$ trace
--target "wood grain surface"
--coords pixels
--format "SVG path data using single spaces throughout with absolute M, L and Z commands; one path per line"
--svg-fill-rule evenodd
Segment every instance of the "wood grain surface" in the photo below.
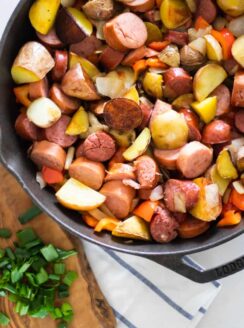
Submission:
M 114 316 L 111 308 L 104 297 L 100 289 L 90 268 L 84 253 L 81 242 L 77 239 L 67 234 L 61 227 L 45 214 L 40 215 L 29 223 L 23 226 L 18 222 L 18 216 L 23 213 L 32 206 L 31 200 L 14 178 L 0 165 L 0 228 L 5 227 L 11 229 L 14 237 L 9 240 L 0 239 L 0 247 L 3 248 L 8 246 L 12 246 L 15 239 L 15 232 L 28 226 L 33 228 L 45 243 L 51 243 L 60 248 L 67 249 L 77 248 L 78 252 L 78 256 L 71 257 L 65 261 L 68 270 L 74 270 L 78 272 L 79 277 L 73 284 L 70 290 L 70 296 L 68 299 L 74 310 L 74 319 L 68 328 L 115 328 L 116 324 Z M 8 315 L 11 321 L 8 327 L 15 328 L 56 328 L 56 323 L 50 318 L 40 319 L 36 319 L 25 316 L 20 318 L 14 311 L 12 304 L 5 298 L 0 298 L 0 310 Z

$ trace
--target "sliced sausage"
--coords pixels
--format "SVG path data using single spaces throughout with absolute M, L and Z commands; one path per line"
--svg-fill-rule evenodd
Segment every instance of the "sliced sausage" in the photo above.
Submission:
M 66 115 L 62 115 L 60 119 L 54 124 L 50 127 L 45 129 L 45 136 L 48 141 L 55 143 L 59 145 L 64 148 L 69 147 L 75 143 L 77 139 L 77 136 L 71 136 L 66 134 L 65 132 L 71 119 L 70 117 Z
M 86 3 L 82 8 L 86 15 L 90 18 L 96 20 L 107 20 L 112 17 L 114 10 L 114 4 L 113 0 L 89 0 L 91 1 L 87 1 Z
M 94 113 L 97 115 L 102 115 L 104 111 L 104 107 L 107 101 L 103 100 L 99 100 L 101 101 L 97 101 L 91 104 L 89 109 Z
M 203 144 L 197 141 L 192 141 L 181 148 L 177 161 L 177 167 L 186 178 L 194 178 L 199 176 L 205 172 L 210 165 L 212 161 L 213 157 L 213 150 L 209 148 Z
M 212 0 L 198 0 L 197 2 L 197 6 L 196 17 L 202 16 L 208 23 L 212 23 L 215 19 L 217 14 L 217 10 L 216 6 L 213 2 Z
M 125 55 L 125 54 L 110 47 L 106 47 L 101 54 L 99 58 L 99 62 L 106 68 L 110 70 L 115 69 L 122 61 Z
M 70 114 L 77 110 L 78 109 L 80 105 L 80 101 L 79 100 L 72 97 L 67 96 L 62 90 L 59 84 L 54 83 L 49 92 L 49 96 L 53 102 L 54 101 L 57 104 L 63 114 Z
M 138 12 L 145 12 L 150 10 L 154 7 L 155 3 L 155 0 L 129 0 L 131 1 L 123 0 L 119 0 L 127 6 L 133 11 Z
M 171 179 L 170 179 L 166 182 L 164 190 L 164 198 L 166 207 L 172 212 L 178 212 L 185 213 L 189 210 L 197 203 L 199 196 L 200 189 L 196 184 L 191 181 Z
M 231 96 L 228 87 L 223 84 L 221 84 L 209 95 L 212 96 L 216 96 L 217 98 L 217 105 L 216 116 L 219 116 L 228 113 L 230 110 L 230 100 Z
M 123 154 L 126 149 L 126 147 L 119 147 L 115 153 L 114 155 L 109 162 L 108 167 L 110 170 L 114 164 L 117 163 L 123 163 L 125 162 L 125 158 L 124 158 Z
M 55 81 L 59 81 L 62 79 L 66 72 L 68 68 L 68 52 L 65 50 L 56 50 L 54 55 L 55 65 L 53 69 L 52 70 L 52 79 Z
M 98 190 L 100 189 L 103 183 L 105 175 L 105 168 L 103 164 L 97 162 L 91 161 L 83 157 L 79 157 L 70 165 L 69 172 L 70 177 L 74 178 L 88 186 L 93 189 Z
M 101 162 L 109 160 L 115 153 L 116 149 L 116 147 L 114 139 L 108 134 L 104 132 L 100 131 L 99 131 L 88 136 L 85 140 L 83 144 L 83 152 L 85 157 L 91 160 Z
M 209 229 L 210 225 L 210 222 L 203 221 L 195 218 L 189 215 L 188 215 L 186 219 L 180 225 L 178 229 L 178 233 L 180 237 L 185 239 L 192 238 L 196 237 L 202 234 Z
M 146 46 L 142 45 L 140 48 L 130 51 L 126 57 L 124 59 L 122 63 L 124 65 L 130 66 L 134 64 L 137 61 L 145 57 L 148 51 Z
M 164 95 L 168 98 L 175 98 L 179 96 L 184 94 L 191 93 L 192 91 L 192 77 L 182 68 L 179 67 L 175 68 L 170 68 L 165 72 L 163 76 L 165 84 Z
M 202 142 L 208 144 L 218 144 L 227 142 L 231 140 L 231 126 L 223 121 L 221 120 L 215 120 L 204 126 L 202 134 Z
M 53 48 L 60 48 L 64 47 L 64 45 L 61 40 L 57 36 L 55 28 L 54 27 L 45 35 L 44 35 L 38 32 L 36 32 L 37 36 L 42 43 L 47 46 Z
M 178 222 L 176 220 L 172 214 L 165 208 L 158 207 L 156 211 L 156 215 L 153 218 L 150 223 L 150 230 L 152 237 L 156 242 L 161 243 L 167 243 L 171 241 L 177 237 L 177 230 L 179 226 Z
M 231 101 L 232 105 L 238 107 L 244 107 L 244 71 L 243 71 L 236 73 L 234 79 L 234 85 L 233 85 Z
M 142 117 L 143 115 L 142 121 L 139 127 L 139 129 L 144 129 L 148 124 L 150 120 L 153 108 L 153 104 L 146 98 L 145 97 L 141 97 L 140 100 L 140 107 L 142 111 Z
M 135 162 L 134 160 L 134 165 L 136 172 L 137 180 L 143 189 L 151 189 L 155 187 L 158 183 L 160 179 L 160 172 L 158 166 L 153 158 L 150 157 L 146 155 L 145 155 L 138 157 Z
M 38 166 L 40 167 L 45 166 L 51 168 L 55 170 L 62 171 L 64 168 L 66 157 L 66 153 L 62 147 L 61 147 L 57 144 L 44 140 L 43 141 L 37 142 L 34 143 L 30 153 L 30 157 L 33 162 Z
M 108 208 L 114 215 L 115 217 L 119 219 L 123 219 L 127 217 L 130 211 L 133 199 L 134 198 L 136 193 L 134 189 L 130 187 L 123 184 L 122 181 L 116 180 L 118 181 L 112 181 L 106 182 L 103 186 L 100 191 L 104 196 L 106 196 L 105 204 Z
M 117 98 L 109 101 L 105 104 L 104 111 L 104 119 L 107 125 L 112 128 L 121 131 L 126 131 L 133 130 L 141 124 L 142 120 L 142 111 L 139 105 L 134 101 L 129 99 L 123 98 Z
M 111 20 L 105 24 L 103 29 L 104 33 L 105 40 L 109 46 L 119 51 L 125 51 L 128 49 L 136 49 L 142 46 L 146 42 L 147 38 L 147 30 L 145 25 L 143 21 L 136 15 L 132 13 L 122 13 Z
M 81 157 L 84 155 L 83 146 L 83 142 L 84 144 L 83 140 L 78 146 L 76 149 L 76 153 L 75 154 L 76 158 Z
M 85 57 L 89 57 L 89 56 L 94 54 L 96 50 L 97 50 L 102 47 L 102 42 L 93 35 L 86 37 L 85 39 L 80 42 L 73 44 L 71 44 L 69 50 L 74 53 L 80 56 Z
M 179 149 L 169 150 L 164 150 L 154 149 L 154 156 L 159 164 L 161 166 L 169 170 L 176 170 L 177 166 L 176 165 L 179 154 L 181 148 L 177 148 Z
M 179 110 L 180 111 L 178 112 L 183 114 L 188 126 L 189 130 L 189 140 L 192 141 L 197 140 L 195 141 L 200 141 L 201 139 L 201 134 L 199 128 L 199 120 L 196 114 L 191 110 L 187 108 L 183 108 Z
M 236 75 L 235 74 L 238 70 L 239 69 L 239 65 L 234 58 L 229 58 L 231 59 L 228 59 L 223 62 L 223 66 L 227 73 L 232 76 L 232 75 Z
M 183 223 L 187 218 L 189 214 L 187 213 L 174 212 L 173 214 L 175 218 L 179 224 Z
M 40 129 L 30 121 L 25 113 L 20 113 L 15 122 L 15 127 L 16 133 L 24 139 L 31 141 L 35 141 L 38 140 L 38 137 Z
M 29 96 L 30 100 L 34 100 L 43 97 L 48 97 L 48 81 L 46 77 L 45 78 L 39 81 L 35 82 L 29 84 Z
M 180 46 L 184 46 L 184 45 L 188 44 L 188 34 L 187 32 L 183 32 L 177 31 L 169 30 L 167 34 L 166 34 L 164 39 L 169 41 Z
M 241 132 L 244 133 L 244 110 L 240 110 L 235 113 L 235 118 L 234 120 L 236 128 Z
M 153 188 L 151 189 L 142 189 L 138 190 L 138 197 L 141 199 L 146 200 L 150 199 L 150 198 Z
M 131 165 L 122 163 L 114 163 L 109 169 L 106 176 L 105 181 L 117 180 L 130 179 L 134 180 L 136 179 L 135 172 L 135 167 L 134 169 Z

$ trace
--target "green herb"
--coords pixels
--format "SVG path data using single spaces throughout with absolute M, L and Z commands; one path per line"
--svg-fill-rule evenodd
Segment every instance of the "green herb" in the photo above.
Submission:
M 60 262 L 59 263 L 55 263 L 54 266 L 54 273 L 58 275 L 63 275 L 65 272 L 65 264 Z
M 10 320 L 9 319 L 4 313 L 0 312 L 0 325 L 5 326 L 9 324 Z
M 78 275 L 77 272 L 73 271 L 68 271 L 65 276 L 63 280 L 63 283 L 69 286 L 71 286 L 73 282 L 77 279 Z
M 11 248 L 9 247 L 8 246 L 5 250 L 6 255 L 10 258 L 9 259 L 14 261 L 15 260 L 15 256 Z
M 34 241 L 34 240 L 38 239 L 38 238 L 34 231 L 30 228 L 26 228 L 26 229 L 19 231 L 16 233 L 18 240 L 20 246 L 23 247 L 27 244 Z
M 62 284 L 58 286 L 58 297 L 61 298 L 65 298 L 69 296 L 69 289 L 67 285 L 63 284 Z
M 19 215 L 19 220 L 21 224 L 24 224 L 30 221 L 36 217 L 37 216 L 41 214 L 43 212 L 37 207 L 35 206 L 31 208 L 25 213 L 20 216 Z
M 49 280 L 48 274 L 45 269 L 41 268 L 39 272 L 39 273 L 36 274 L 36 280 L 39 285 L 43 284 L 44 283 Z
M 9 238 L 13 235 L 12 234 L 10 230 L 6 228 L 1 228 L 0 231 L 0 238 L 8 239 Z
M 45 259 L 46 261 L 51 262 L 52 262 L 58 259 L 59 257 L 59 255 L 53 245 L 49 244 L 48 246 L 42 248 L 40 251 Z
M 66 322 L 62 322 L 64 321 L 60 322 L 58 325 L 58 328 L 67 328 L 68 327 Z
M 77 254 L 77 251 L 73 250 L 67 250 L 69 251 L 59 249 L 57 248 L 56 250 L 59 256 L 60 257 L 58 258 L 63 260 L 69 258 L 69 257 Z

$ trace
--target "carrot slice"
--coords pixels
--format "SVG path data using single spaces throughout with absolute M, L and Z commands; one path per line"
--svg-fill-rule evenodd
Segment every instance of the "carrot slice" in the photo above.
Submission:
M 164 69 L 168 67 L 166 64 L 159 60 L 159 58 L 150 58 L 146 60 L 147 67 L 148 66 L 154 68 L 160 68 Z
M 156 51 L 162 51 L 166 46 L 170 44 L 170 41 L 166 40 L 164 41 L 156 41 L 152 42 L 147 46 L 150 48 Z
M 132 213 L 144 219 L 145 221 L 150 222 L 157 206 L 158 206 L 158 202 L 156 201 L 148 201 L 150 200 L 142 202 L 139 206 L 138 205 Z

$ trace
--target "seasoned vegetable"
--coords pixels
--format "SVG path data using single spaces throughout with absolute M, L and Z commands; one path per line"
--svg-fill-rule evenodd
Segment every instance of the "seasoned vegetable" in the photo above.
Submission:
M 124 221 L 119 223 L 112 232 L 113 237 L 114 236 L 121 237 L 131 239 L 129 238 L 148 241 L 151 239 L 148 226 L 144 220 L 136 216 L 132 216 Z

